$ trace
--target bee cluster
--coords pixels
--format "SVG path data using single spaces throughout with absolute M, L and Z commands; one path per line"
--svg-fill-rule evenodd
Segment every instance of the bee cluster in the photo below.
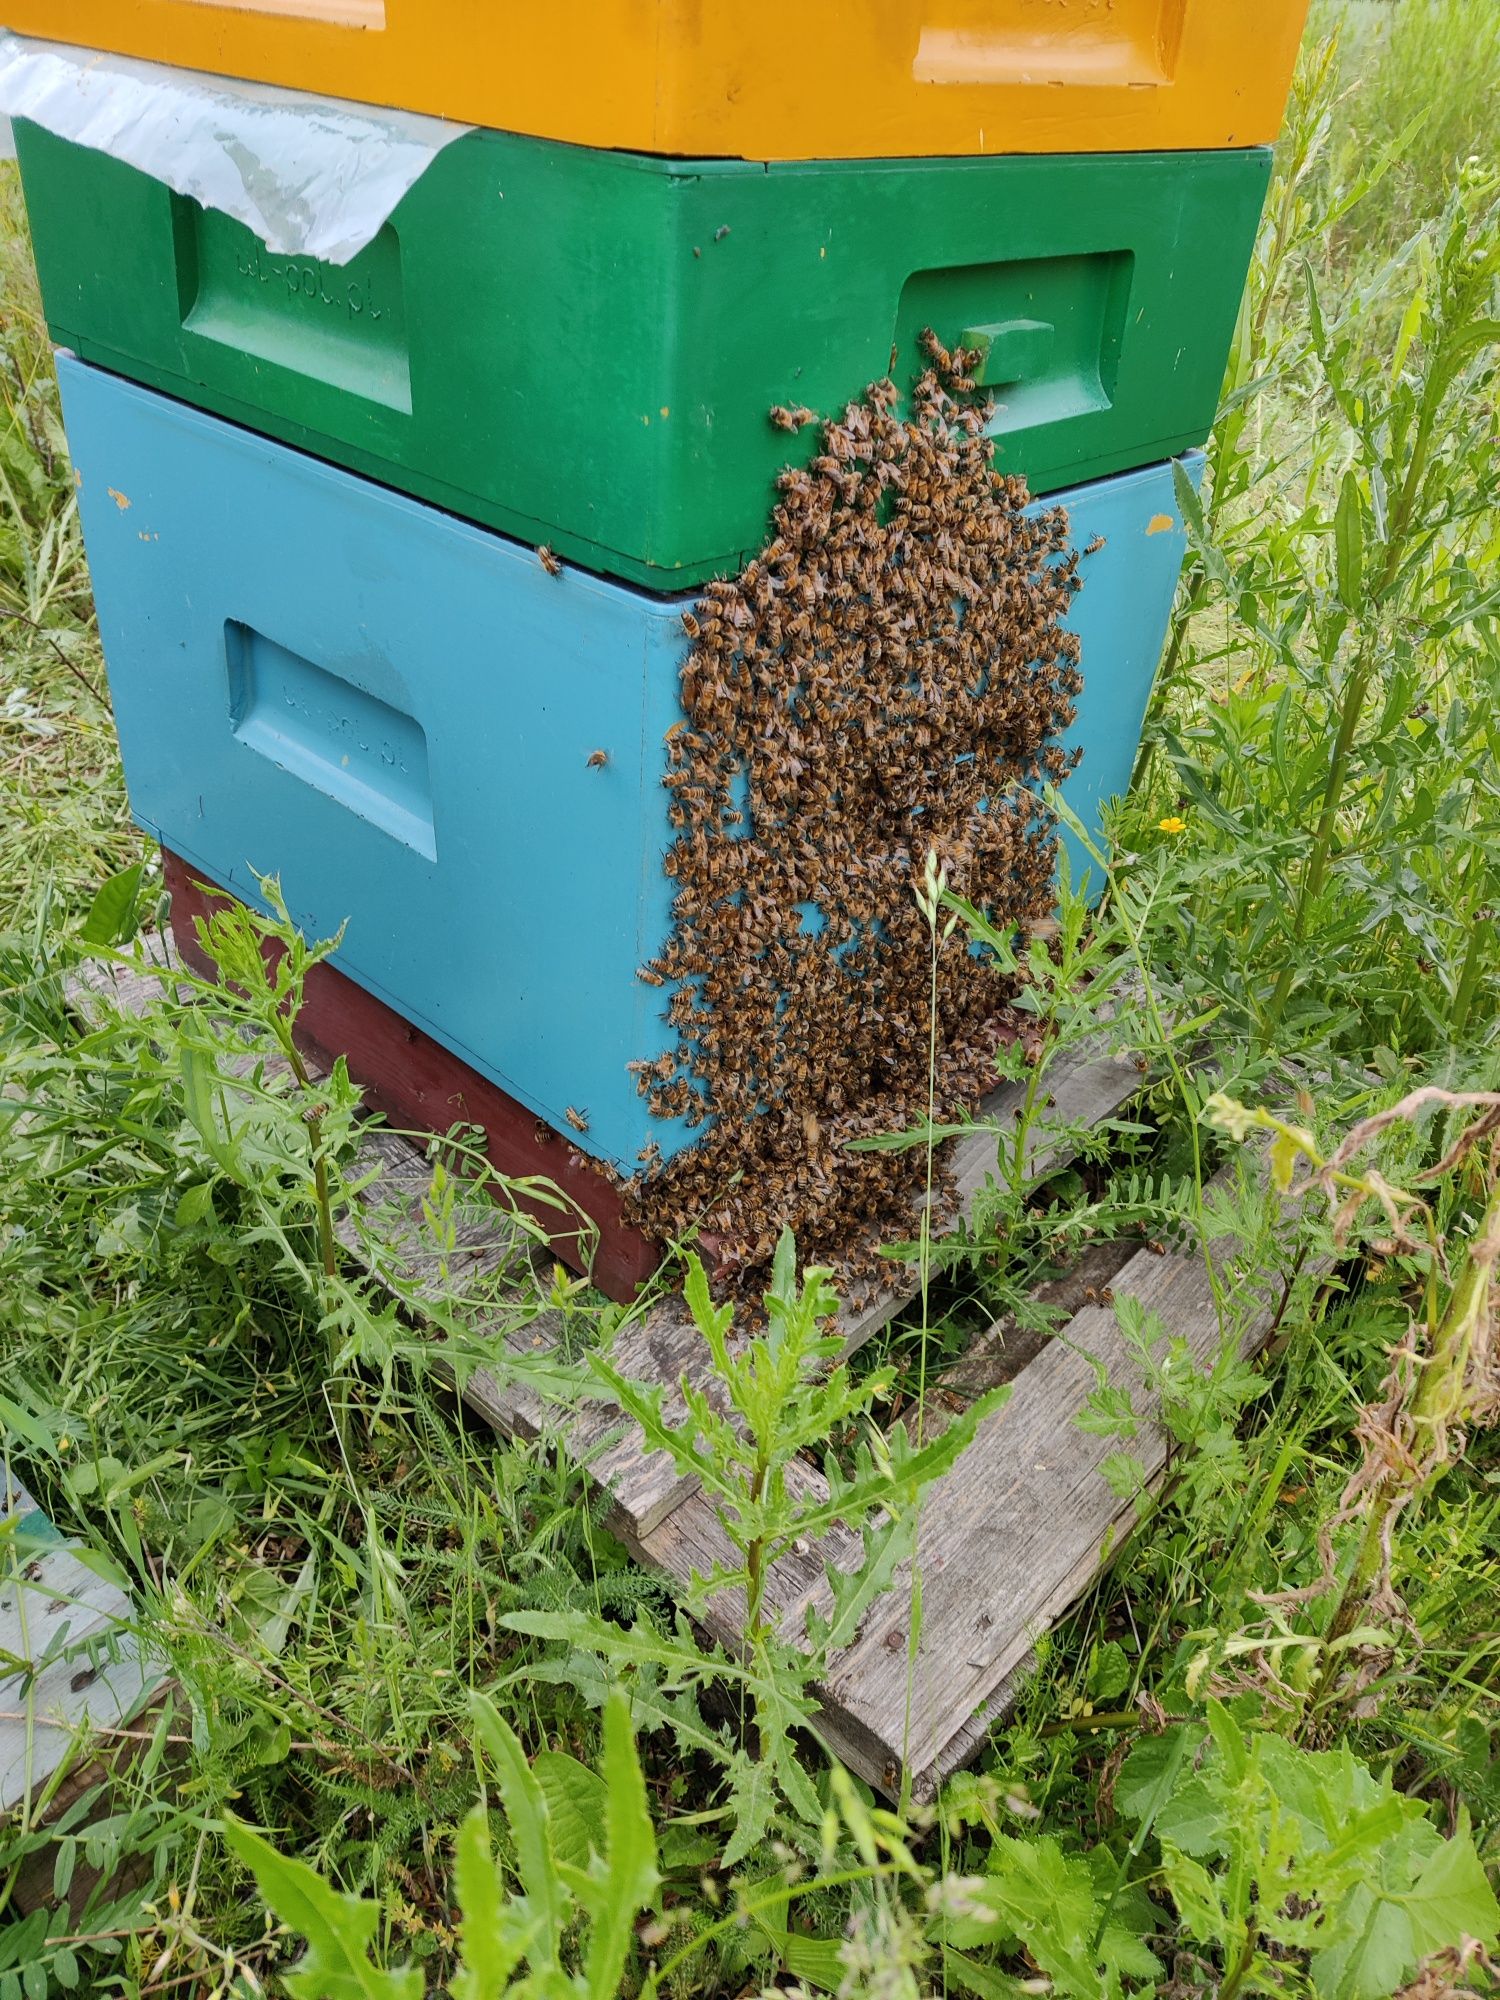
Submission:
M 848 1151 L 849 1140 L 907 1129 L 927 1115 L 934 998 L 938 1120 L 970 1110 L 991 1083 L 996 1043 L 1015 1029 L 1004 986 L 959 934 L 939 950 L 933 984 L 930 928 L 913 894 L 934 851 L 953 889 L 1020 931 L 1051 908 L 1055 836 L 1031 785 L 1072 768 L 1056 739 L 1070 722 L 1080 682 L 1077 641 L 1061 625 L 1079 581 L 1062 509 L 1028 515 L 1025 482 L 996 472 L 967 352 L 948 353 L 927 333 L 929 361 L 903 415 L 896 384 L 885 378 L 827 424 L 810 465 L 782 473 L 770 542 L 736 579 L 712 583 L 685 624 L 693 645 L 681 675 L 684 716 L 667 739 L 675 931 L 642 978 L 673 987 L 667 1017 L 679 1036 L 674 1053 L 634 1069 L 654 1114 L 711 1125 L 699 1142 L 661 1167 L 654 1156 L 628 1189 L 634 1219 L 662 1240 L 696 1228 L 714 1247 L 720 1276 L 752 1287 L 788 1223 L 806 1257 L 840 1265 L 846 1279 L 872 1271 L 880 1237 L 909 1236 L 925 1167 L 922 1151 Z M 772 412 L 783 430 L 817 421 L 810 410 Z

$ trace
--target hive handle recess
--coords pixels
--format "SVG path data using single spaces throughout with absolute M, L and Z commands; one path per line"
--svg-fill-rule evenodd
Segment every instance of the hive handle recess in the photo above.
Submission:
M 1054 344 L 1055 326 L 1050 322 L 1025 317 L 968 328 L 960 337 L 960 347 L 980 352 L 973 379 L 981 386 L 995 386 L 1033 380 L 1046 372 Z

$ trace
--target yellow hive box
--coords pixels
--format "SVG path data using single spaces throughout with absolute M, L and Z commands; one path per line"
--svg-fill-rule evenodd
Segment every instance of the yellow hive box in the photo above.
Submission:
M 583 0 L 571 7 L 530 0 L 9 0 L 4 19 L 17 32 L 597 147 L 766 159 L 1210 149 L 1265 144 L 1277 135 L 1308 0 Z

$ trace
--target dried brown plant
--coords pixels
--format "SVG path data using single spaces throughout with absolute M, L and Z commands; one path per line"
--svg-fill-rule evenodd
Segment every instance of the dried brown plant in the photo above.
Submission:
M 1362 1407 L 1354 1432 L 1360 1452 L 1334 1513 L 1319 1526 L 1320 1575 L 1298 1590 L 1252 1594 L 1274 1617 L 1338 1592 L 1333 1613 L 1325 1629 L 1322 1671 L 1304 1707 L 1306 1733 L 1318 1735 L 1343 1706 L 1364 1714 L 1366 1690 L 1390 1670 L 1398 1629 L 1419 1636 L 1394 1581 L 1397 1536 L 1404 1513 L 1420 1504 L 1446 1469 L 1463 1456 L 1472 1432 L 1500 1420 L 1500 1339 L 1495 1278 L 1500 1252 L 1500 1092 L 1458 1092 L 1424 1085 L 1351 1128 L 1333 1152 L 1323 1158 L 1311 1133 L 1260 1109 L 1252 1112 L 1226 1098 L 1210 1100 L 1211 1120 L 1242 1138 L 1257 1128 L 1277 1133 L 1272 1156 L 1278 1183 L 1293 1199 L 1317 1192 L 1327 1203 L 1335 1245 L 1345 1247 L 1362 1212 L 1373 1203 L 1386 1229 L 1365 1246 L 1379 1257 L 1403 1256 L 1428 1273 L 1404 1336 L 1391 1349 L 1379 1399 Z M 1463 1238 L 1445 1241 L 1433 1208 L 1419 1192 L 1391 1184 L 1375 1166 L 1359 1165 L 1359 1155 L 1395 1123 L 1415 1123 L 1433 1108 L 1459 1114 L 1456 1133 L 1436 1162 L 1412 1178 L 1416 1187 L 1465 1171 L 1483 1192 L 1483 1213 Z M 1273 1693 L 1273 1632 L 1257 1657 L 1260 1687 Z M 1340 1580 L 1340 1539 L 1353 1530 L 1354 1562 Z

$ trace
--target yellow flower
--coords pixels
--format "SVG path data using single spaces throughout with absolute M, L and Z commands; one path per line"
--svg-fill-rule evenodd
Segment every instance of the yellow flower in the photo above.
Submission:
M 1158 822 L 1158 830 L 1171 834 L 1181 834 L 1187 830 L 1187 822 L 1178 816 L 1168 816 Z

